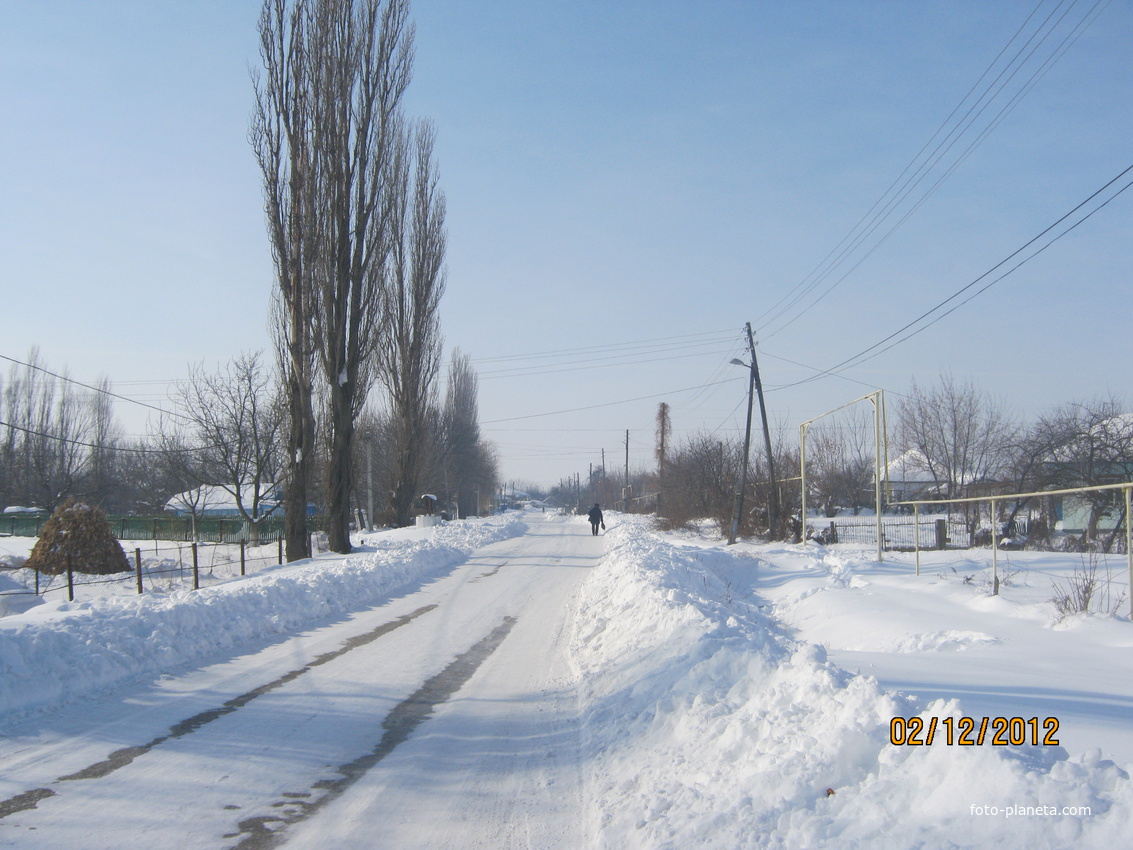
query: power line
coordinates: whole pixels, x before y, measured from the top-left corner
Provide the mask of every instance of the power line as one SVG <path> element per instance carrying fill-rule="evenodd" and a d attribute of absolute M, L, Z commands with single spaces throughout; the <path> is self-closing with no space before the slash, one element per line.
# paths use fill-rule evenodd
<path fill-rule="evenodd" d="M 640 401 L 666 397 L 670 395 L 702 389 L 706 385 L 697 386 L 632 398 L 574 408 L 491 420 L 487 420 L 479 424 L 484 425 L 524 420 L 584 411 L 608 407 Z M 736 379 L 715 382 L 719 384 L 728 383 Z"/>
<path fill-rule="evenodd" d="M 1133 185 L 1133 181 L 1128 182 L 1100 204 L 1066 227 L 1002 274 L 990 281 L 963 300 L 919 327 L 914 327 L 974 287 L 994 272 L 1008 263 L 1062 224 L 1116 183 L 1133 171 L 1131 164 L 1100 188 L 1033 238 L 975 279 L 958 290 L 951 295 L 883 339 L 821 373 L 787 386 L 796 386 L 810 382 L 824 375 L 830 375 L 873 358 L 929 328 L 986 291 L 1074 230 L 1126 191 Z M 905 330 L 909 333 L 897 339 Z"/>
<path fill-rule="evenodd" d="M 590 365 L 556 364 L 545 366 L 518 367 L 514 369 L 483 372 L 477 374 L 477 378 L 488 379 L 534 376 L 621 366 L 636 365 L 722 354 L 732 349 L 704 351 L 673 355 L 665 357 L 652 357 L 636 360 L 621 360 L 617 358 L 598 358 L 591 360 L 574 361 L 577 363 Z M 639 352 L 632 354 L 620 355 L 620 357 L 638 356 Z M 708 343 L 702 343 L 695 347 L 700 347 Z"/>
<path fill-rule="evenodd" d="M 40 372 L 67 383 L 82 387 L 95 393 L 108 396 L 159 412 L 163 414 L 187 420 L 187 422 L 189 418 L 181 414 L 163 409 L 159 407 L 127 397 L 101 387 L 93 386 L 76 380 L 65 375 L 53 372 L 43 367 L 0 354 L 0 358 L 20 366 Z"/>
<path fill-rule="evenodd" d="M 1019 47 L 1006 64 L 983 88 L 951 128 L 953 120 L 1009 50 L 1020 38 L 1046 1 L 1040 0 L 1038 4 L 1008 42 L 921 149 L 871 207 L 815 268 L 772 306 L 757 329 L 764 340 L 780 332 L 804 315 L 843 282 L 922 206 L 1004 119 L 1104 10 L 1111 0 L 1097 0 L 1019 89 L 936 181 L 913 204 L 856 262 L 805 307 L 770 331 L 765 330 L 810 296 L 820 284 L 851 258 L 942 161 L 953 147 L 971 128 L 1067 17 L 1079 0 L 1074 0 L 1054 19 L 1065 0 L 1060 0 Z"/>
<path fill-rule="evenodd" d="M 615 343 L 600 345 L 522 354 L 503 355 L 495 357 L 471 359 L 474 364 L 505 362 L 515 360 L 525 360 L 559 358 L 574 355 L 613 352 L 624 349 L 668 347 L 659 344 L 685 340 L 700 339 L 710 337 L 712 341 L 719 342 L 732 335 L 733 331 L 714 331 Z"/>
<path fill-rule="evenodd" d="M 209 447 L 154 449 L 131 446 L 127 447 L 114 445 L 109 446 L 66 437 L 59 435 L 38 431 L 6 422 L 0 420 L 0 427 L 6 427 L 26 434 L 67 444 L 105 452 L 120 452 L 134 454 L 174 454 L 197 452 Z"/>

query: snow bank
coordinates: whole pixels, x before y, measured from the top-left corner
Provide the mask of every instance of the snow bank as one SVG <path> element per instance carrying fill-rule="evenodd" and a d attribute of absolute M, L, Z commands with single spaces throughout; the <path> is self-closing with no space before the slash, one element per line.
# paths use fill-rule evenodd
<path fill-rule="evenodd" d="M 761 611 L 759 598 L 739 599 L 706 563 L 731 553 L 675 547 L 628 519 L 607 532 L 605 556 L 584 585 L 571 652 L 583 682 L 593 800 L 599 805 L 599 821 L 592 826 L 602 846 L 617 847 L 1019 847 L 1109 847 L 1124 844 L 1133 833 L 1133 785 L 1125 772 L 1096 753 L 1069 757 L 1062 748 L 949 747 L 939 740 L 931 747 L 894 746 L 889 742 L 890 720 L 896 716 L 960 716 L 956 701 L 924 704 L 883 691 L 872 678 L 848 674 L 827 661 L 823 647 L 795 641 Z M 939 635 L 940 649 L 983 637 L 972 635 Z M 1088 807 L 1089 813 L 1063 814 L 1064 807 Z"/>
<path fill-rule="evenodd" d="M 70 700 L 135 676 L 151 675 L 176 665 L 200 659 L 268 635 L 286 633 L 323 618 L 361 609 L 408 582 L 454 567 L 478 547 L 524 533 L 525 527 L 519 516 L 446 524 L 425 537 L 374 536 L 363 550 L 349 556 L 319 559 L 287 565 L 250 577 L 191 591 L 179 591 L 168 595 L 114 596 L 86 602 L 47 602 L 23 614 L 0 619 L 0 712 L 7 714 Z"/>

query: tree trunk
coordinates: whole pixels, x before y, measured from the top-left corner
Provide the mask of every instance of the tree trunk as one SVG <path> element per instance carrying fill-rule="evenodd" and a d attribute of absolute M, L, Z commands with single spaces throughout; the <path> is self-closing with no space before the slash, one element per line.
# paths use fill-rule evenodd
<path fill-rule="evenodd" d="M 290 477 L 285 493 L 285 543 L 287 562 L 295 561 L 310 557 L 308 528 L 306 516 L 314 439 L 314 417 L 310 386 L 293 374 L 288 381 L 288 388 L 290 421 L 288 442 Z"/>
<path fill-rule="evenodd" d="M 354 428 L 353 401 L 350 389 L 351 383 L 332 384 L 330 393 L 331 427 L 331 441 L 328 474 L 327 510 L 328 524 L 328 544 L 331 551 L 341 554 L 351 553 L 350 530 L 351 515 L 350 496 L 353 490 L 352 448 Z"/>
<path fill-rule="evenodd" d="M 401 450 L 398 457 L 397 473 L 393 496 L 393 506 L 396 525 L 404 527 L 410 524 L 413 501 L 417 485 L 419 448 L 420 439 L 416 428 L 412 420 L 403 419 L 401 425 L 403 436 L 400 442 Z"/>

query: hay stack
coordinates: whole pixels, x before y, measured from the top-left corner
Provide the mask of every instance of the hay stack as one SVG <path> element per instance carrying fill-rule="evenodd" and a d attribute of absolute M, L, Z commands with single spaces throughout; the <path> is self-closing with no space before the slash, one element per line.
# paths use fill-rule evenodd
<path fill-rule="evenodd" d="M 112 533 L 104 514 L 98 507 L 75 501 L 72 497 L 59 507 L 44 525 L 41 535 L 24 565 L 45 574 L 54 575 L 65 573 L 69 557 L 73 572 L 99 575 L 130 571 L 130 566 L 126 554 Z"/>

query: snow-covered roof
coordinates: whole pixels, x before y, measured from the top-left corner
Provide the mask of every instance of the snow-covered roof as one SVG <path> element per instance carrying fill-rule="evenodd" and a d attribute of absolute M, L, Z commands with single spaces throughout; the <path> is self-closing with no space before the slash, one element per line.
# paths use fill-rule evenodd
<path fill-rule="evenodd" d="M 890 481 L 897 481 L 913 483 L 933 484 L 937 483 L 934 477 L 929 471 L 929 465 L 923 453 L 917 449 L 909 449 L 896 458 L 891 460 L 887 467 L 887 474 Z"/>
<path fill-rule="evenodd" d="M 166 504 L 166 510 L 180 514 L 217 515 L 222 514 L 237 515 L 239 511 L 234 495 L 220 485 L 204 485 L 173 496 Z M 253 498 L 253 487 L 246 486 L 240 490 L 242 499 L 246 508 L 250 508 Z M 277 504 L 275 500 L 261 495 L 260 506 L 265 512 Z M 275 485 L 269 485 L 261 488 L 261 493 L 274 495 Z"/>
<path fill-rule="evenodd" d="M 1079 435 L 1053 450 L 1052 459 L 1058 462 L 1071 462 L 1077 460 L 1082 452 L 1089 450 L 1090 446 L 1100 441 L 1115 441 L 1120 444 L 1133 440 L 1133 413 L 1122 413 L 1093 424 L 1086 435 Z"/>

